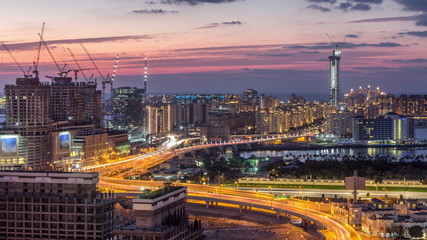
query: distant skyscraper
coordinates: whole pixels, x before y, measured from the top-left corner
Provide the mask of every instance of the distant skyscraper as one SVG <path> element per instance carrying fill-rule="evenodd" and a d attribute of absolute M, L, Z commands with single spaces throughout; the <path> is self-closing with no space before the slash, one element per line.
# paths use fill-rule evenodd
<path fill-rule="evenodd" d="M 120 87 L 113 90 L 112 105 L 112 120 L 113 128 L 115 129 L 128 131 L 133 137 L 137 137 L 142 134 L 143 126 L 143 119 L 144 109 L 142 103 L 145 92 L 145 90 L 134 87 Z"/>
<path fill-rule="evenodd" d="M 330 68 L 330 101 L 331 105 L 337 107 L 339 104 L 339 97 L 340 71 L 340 59 L 341 51 L 337 49 L 338 50 L 333 50 L 332 55 L 333 56 L 329 56 Z"/>
<path fill-rule="evenodd" d="M 258 92 L 256 90 L 252 89 L 249 89 L 245 90 L 242 96 L 242 102 L 245 104 L 250 104 L 248 105 L 256 104 L 254 105 L 258 104 L 259 96 Z"/>
<path fill-rule="evenodd" d="M 363 143 L 367 144 L 374 143 L 400 143 L 409 142 L 415 139 L 414 127 L 414 123 L 413 119 L 408 118 L 404 116 L 398 115 L 394 113 L 387 113 L 389 114 L 373 119 L 363 118 L 361 117 L 353 118 L 352 125 L 352 132 L 353 140 L 359 143 Z"/>

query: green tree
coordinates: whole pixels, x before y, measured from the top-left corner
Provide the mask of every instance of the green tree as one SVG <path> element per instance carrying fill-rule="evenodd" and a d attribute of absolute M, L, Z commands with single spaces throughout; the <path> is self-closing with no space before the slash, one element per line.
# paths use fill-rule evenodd
<path fill-rule="evenodd" d="M 423 236 L 423 230 L 421 226 L 416 225 L 411 227 L 410 227 L 408 231 L 409 235 L 413 238 L 419 238 Z"/>
<path fill-rule="evenodd" d="M 403 237 L 404 235 L 404 230 L 403 226 L 399 225 L 401 226 L 394 226 L 391 228 L 391 232 L 394 233 L 396 233 L 398 237 Z"/>

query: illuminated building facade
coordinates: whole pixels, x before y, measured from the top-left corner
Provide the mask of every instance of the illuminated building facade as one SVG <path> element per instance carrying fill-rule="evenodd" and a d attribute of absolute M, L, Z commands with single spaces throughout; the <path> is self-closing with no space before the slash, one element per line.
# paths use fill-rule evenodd
<path fill-rule="evenodd" d="M 162 106 L 157 106 L 159 107 L 151 106 L 145 106 L 145 113 L 144 115 L 146 135 L 166 132 L 172 132 L 174 129 L 174 120 L 176 112 L 176 105 L 166 105 Z"/>
<path fill-rule="evenodd" d="M 341 51 L 339 50 L 333 50 L 332 54 L 329 58 L 330 68 L 330 102 L 332 106 L 337 107 L 338 107 L 339 103 L 340 82 L 340 67 Z"/>
<path fill-rule="evenodd" d="M 112 126 L 114 129 L 127 131 L 131 134 L 131 138 L 140 138 L 143 130 L 144 120 L 144 108 L 142 104 L 143 98 L 145 93 L 144 89 L 140 89 L 135 87 L 120 87 L 113 90 L 112 105 Z"/>
<path fill-rule="evenodd" d="M 381 91 L 379 87 L 373 89 L 369 84 L 367 88 L 358 87 L 360 88 L 357 90 L 350 89 L 352 90 L 344 95 L 344 100 L 346 104 L 348 110 L 358 115 L 363 116 L 366 118 L 376 118 L 387 113 L 395 111 L 395 97 L 391 94 L 386 94 L 385 92 Z"/>
<path fill-rule="evenodd" d="M 2 171 L 0 175 L 0 239 L 8 240 L 25 239 L 75 239 L 98 240 L 111 240 L 113 236 L 114 200 L 112 195 L 97 193 L 96 186 L 99 180 L 98 173 L 70 173 L 48 172 L 32 172 Z"/>
<path fill-rule="evenodd" d="M 401 95 L 395 99 L 396 105 L 396 113 L 403 115 L 418 116 L 427 116 L 427 95 Z"/>
<path fill-rule="evenodd" d="M 45 170 L 64 166 L 64 162 L 72 164 L 76 162 L 71 155 L 74 138 L 80 135 L 86 135 L 102 131 L 101 126 L 102 113 L 101 92 L 96 89 L 96 83 L 73 81 L 71 77 L 52 77 L 52 83 L 42 82 L 37 78 L 17 78 L 15 84 L 6 85 L 4 90 L 6 99 L 6 120 L 5 129 L 0 132 L 1 145 L 0 158 L 0 167 L 4 169 L 12 169 L 27 168 L 35 170 Z"/>
<path fill-rule="evenodd" d="M 392 113 L 373 119 L 368 119 L 360 117 L 353 118 L 353 122 L 352 131 L 353 140 L 360 143 L 370 144 L 381 143 L 403 143 L 413 141 L 415 136 L 414 131 L 414 123 L 412 119 Z"/>
<path fill-rule="evenodd" d="M 347 137 L 352 135 L 352 120 L 354 116 L 355 116 L 353 112 L 345 111 L 343 112 L 330 114 L 327 119 L 327 129 L 328 133 L 331 133 L 338 136 L 342 136 Z"/>
<path fill-rule="evenodd" d="M 52 122 L 51 115 L 51 107 L 50 103 L 51 97 L 51 90 L 50 85 L 40 82 L 38 78 L 18 78 L 15 85 L 6 85 L 4 90 L 6 99 L 6 131 L 1 133 L 2 150 L 0 156 L 0 163 L 3 168 L 12 168 L 18 165 L 26 165 L 30 167 L 39 169 L 46 168 L 50 160 L 51 150 L 51 144 L 50 131 Z"/>
<path fill-rule="evenodd" d="M 108 154 L 111 150 L 108 144 L 108 133 L 104 132 L 99 132 L 101 133 L 80 134 L 74 137 L 72 146 L 73 150 L 71 156 L 80 159 L 83 166 L 93 165 L 102 163 L 108 158 Z"/>

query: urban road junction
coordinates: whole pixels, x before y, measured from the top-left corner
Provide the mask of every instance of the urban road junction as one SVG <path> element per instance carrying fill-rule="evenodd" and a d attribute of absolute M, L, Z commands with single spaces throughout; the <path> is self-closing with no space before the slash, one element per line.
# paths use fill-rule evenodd
<path fill-rule="evenodd" d="M 349 225 L 319 210 L 325 206 L 317 205 L 318 209 L 312 207 L 313 201 L 311 204 L 298 200 L 286 200 L 277 198 L 272 194 L 262 192 L 215 186 L 181 183 L 176 183 L 176 185 L 182 185 L 188 187 L 189 201 L 196 203 L 206 204 L 207 207 L 212 204 L 224 204 L 233 205 L 241 210 L 266 211 L 274 212 L 279 216 L 283 214 L 297 216 L 311 222 L 325 229 L 323 233 L 326 239 L 346 240 L 351 239 L 359 240 L 363 239 L 361 235 Z M 198 150 L 216 147 L 221 147 L 234 145 L 255 143 L 312 136 L 311 133 L 296 135 L 277 135 L 269 137 L 260 137 L 253 139 L 237 139 L 229 141 L 215 142 L 205 143 L 182 148 L 177 147 L 188 141 L 196 140 L 195 138 L 185 139 L 178 139 L 173 135 L 169 135 L 167 140 L 156 149 L 149 153 L 131 157 L 108 163 L 96 166 L 90 166 L 82 168 L 83 171 L 95 171 L 100 172 L 100 178 L 99 187 L 108 191 L 112 191 L 133 194 L 140 192 L 145 188 L 154 188 L 163 186 L 163 182 L 157 181 L 146 181 L 123 179 L 131 171 L 136 171 L 144 172 L 153 167 L 175 156 Z M 117 173 L 112 176 L 113 172 Z"/>

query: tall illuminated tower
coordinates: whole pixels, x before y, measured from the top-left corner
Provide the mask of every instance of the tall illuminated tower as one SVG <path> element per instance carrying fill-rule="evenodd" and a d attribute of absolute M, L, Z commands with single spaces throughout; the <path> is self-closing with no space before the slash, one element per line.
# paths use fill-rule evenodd
<path fill-rule="evenodd" d="M 332 51 L 332 56 L 329 56 L 330 68 L 330 101 L 331 105 L 337 107 L 339 103 L 339 95 L 340 67 L 341 51 L 337 49 Z"/>
<path fill-rule="evenodd" d="M 145 57 L 145 58 L 144 74 L 144 100 L 147 96 L 147 79 L 148 81 L 147 77 L 148 78 L 147 74 L 148 75 L 147 59 L 147 57 Z"/>

